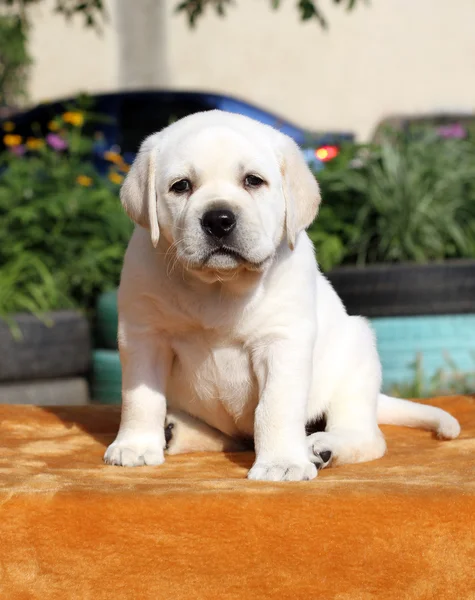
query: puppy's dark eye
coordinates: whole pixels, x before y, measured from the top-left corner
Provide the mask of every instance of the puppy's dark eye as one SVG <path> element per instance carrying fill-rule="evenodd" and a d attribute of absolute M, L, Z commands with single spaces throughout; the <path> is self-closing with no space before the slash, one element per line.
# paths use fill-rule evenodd
<path fill-rule="evenodd" d="M 262 178 L 256 175 L 247 175 L 244 180 L 244 184 L 246 187 L 255 188 L 261 187 L 265 182 Z"/>
<path fill-rule="evenodd" d="M 177 194 L 181 194 L 187 192 L 191 190 L 191 184 L 189 180 L 187 179 L 183 179 L 176 182 L 171 186 L 170 191 L 171 191 Z"/>

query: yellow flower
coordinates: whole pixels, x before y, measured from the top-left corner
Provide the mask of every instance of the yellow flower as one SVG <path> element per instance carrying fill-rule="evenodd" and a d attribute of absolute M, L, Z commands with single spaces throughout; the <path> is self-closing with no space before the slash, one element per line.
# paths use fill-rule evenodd
<path fill-rule="evenodd" d="M 42 139 L 31 137 L 29 137 L 26 142 L 27 147 L 31 150 L 37 150 L 42 147 L 44 146 L 44 142 Z"/>
<path fill-rule="evenodd" d="M 62 117 L 64 121 L 73 125 L 74 126 L 79 127 L 83 125 L 84 121 L 84 117 L 83 113 L 76 111 L 68 111 L 63 114 Z"/>
<path fill-rule="evenodd" d="M 12 134 L 8 134 L 3 137 L 3 141 L 5 145 L 11 147 L 20 145 L 22 142 L 22 137 L 19 135 Z"/>
<path fill-rule="evenodd" d="M 119 153 L 111 151 L 106 151 L 103 156 L 107 160 L 115 164 L 122 172 L 127 173 L 130 169 L 130 165 L 127 164 Z"/>
<path fill-rule="evenodd" d="M 86 175 L 80 175 L 76 178 L 76 182 L 80 185 L 86 187 L 90 187 L 93 183 L 93 182 L 92 178 Z"/>
<path fill-rule="evenodd" d="M 123 176 L 118 173 L 114 171 L 113 171 L 109 173 L 109 180 L 114 183 L 119 185 L 120 184 L 121 184 L 124 178 L 123 177 Z"/>
<path fill-rule="evenodd" d="M 56 131 L 58 130 L 60 126 L 58 122 L 53 120 L 48 123 L 48 129 L 52 131 Z"/>
<path fill-rule="evenodd" d="M 15 124 L 11 121 L 6 121 L 3 125 L 3 127 L 4 131 L 8 132 L 12 132 L 15 128 Z"/>
<path fill-rule="evenodd" d="M 117 165 L 121 165 L 123 163 L 123 159 L 119 153 L 110 151 L 108 151 L 104 153 L 104 158 L 110 162 L 111 162 Z"/>

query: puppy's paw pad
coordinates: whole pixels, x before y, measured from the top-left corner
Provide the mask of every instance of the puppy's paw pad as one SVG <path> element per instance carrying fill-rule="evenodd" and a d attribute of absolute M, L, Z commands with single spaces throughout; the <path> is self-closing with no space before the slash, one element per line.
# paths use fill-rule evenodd
<path fill-rule="evenodd" d="M 317 467 L 311 462 L 278 462 L 274 463 L 270 462 L 256 462 L 249 472 L 247 477 L 252 480 L 265 481 L 302 481 L 314 479 L 317 475 Z"/>
<path fill-rule="evenodd" d="M 316 464 L 318 470 L 326 467 L 330 465 L 335 457 L 335 447 L 337 446 L 336 441 L 332 435 L 332 434 L 325 432 L 317 432 L 307 437 L 308 451 L 309 460 Z"/>
<path fill-rule="evenodd" d="M 113 442 L 106 451 L 104 457 L 104 462 L 109 465 L 130 467 L 141 466 L 155 466 L 164 463 L 164 453 L 159 444 L 143 446 L 124 441 L 125 442 Z"/>
<path fill-rule="evenodd" d="M 386 444 L 384 438 L 379 431 L 357 431 L 341 430 L 343 431 L 322 432 L 318 432 L 307 437 L 307 441 L 310 460 L 317 463 L 321 463 L 320 469 L 329 465 L 327 464 L 337 465 L 371 461 L 381 457 L 385 454 Z M 327 463 L 325 460 L 328 456 L 327 452 L 331 452 L 330 460 Z"/>
<path fill-rule="evenodd" d="M 332 460 L 332 452 L 329 450 L 321 450 L 317 452 L 312 451 L 310 459 L 316 466 L 318 470 L 329 466 Z"/>

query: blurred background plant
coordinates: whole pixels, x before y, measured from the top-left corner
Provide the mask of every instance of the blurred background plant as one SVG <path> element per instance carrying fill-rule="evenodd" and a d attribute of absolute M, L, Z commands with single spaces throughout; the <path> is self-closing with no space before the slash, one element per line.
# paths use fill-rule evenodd
<path fill-rule="evenodd" d="M 31 58 L 28 52 L 26 29 L 22 21 L 18 16 L 10 15 L 0 15 L 0 39 L 1 43 L 0 62 L 0 107 L 10 105 L 14 105 L 26 98 L 26 93 L 28 68 L 31 63 Z"/>
<path fill-rule="evenodd" d="M 107 16 L 103 0 L 55 0 L 54 4 L 47 3 L 45 0 L 0 0 L 0 8 L 4 14 L 17 16 L 21 21 L 24 26 L 28 26 L 30 22 L 30 14 L 29 9 L 36 6 L 48 4 L 48 10 L 52 4 L 54 12 L 64 16 L 66 19 L 70 19 L 76 15 L 82 17 L 85 26 L 99 27 Z"/>
<path fill-rule="evenodd" d="M 236 3 L 232 0 L 182 0 L 176 7 L 177 12 L 184 12 L 191 27 L 195 26 L 198 19 L 204 15 L 208 8 L 213 9 L 219 16 L 224 17 L 228 8 Z M 315 20 L 324 28 L 328 28 L 328 21 L 321 7 L 322 2 L 318 0 L 300 0 L 295 3 L 300 17 L 302 21 Z M 362 0 L 332 0 L 333 4 L 343 6 L 346 10 L 350 11 L 359 3 L 361 4 Z M 282 0 L 268 0 L 273 9 L 277 9 L 282 5 Z"/>
<path fill-rule="evenodd" d="M 86 125 L 94 122 L 94 115 L 73 107 L 50 121 L 49 132 L 25 139 L 16 134 L 8 122 L 4 123 L 4 142 L 9 149 L 0 156 L 0 236 L 2 240 L 0 247 L 0 316 L 22 311 L 38 312 L 78 306 L 87 311 L 93 306 L 98 294 L 117 285 L 124 251 L 133 227 L 118 202 L 118 190 L 128 166 L 118 153 L 111 151 L 104 154 L 110 165 L 108 176 L 101 175 L 92 161 L 92 148 L 95 142 L 94 135 L 87 132 Z"/>
<path fill-rule="evenodd" d="M 27 89 L 29 67 L 33 63 L 28 48 L 28 42 L 30 27 L 30 8 L 45 3 L 44 0 L 0 0 L 0 107 L 15 107 L 24 103 L 28 96 Z M 107 16 L 105 10 L 103 0 L 56 0 L 54 7 L 54 12 L 63 15 L 67 20 L 76 15 L 82 16 L 85 26 L 94 27 L 99 31 L 102 23 Z"/>
<path fill-rule="evenodd" d="M 445 354 L 445 358 L 446 366 L 439 369 L 432 377 L 428 378 L 425 372 L 422 354 L 419 353 L 411 366 L 413 373 L 413 377 L 411 381 L 393 385 L 389 387 L 388 393 L 397 397 L 406 398 L 429 398 L 438 395 L 465 394 L 471 394 L 475 388 L 475 355 L 474 358 L 474 369 L 468 372 L 464 372 L 459 370 L 448 354 Z"/>
<path fill-rule="evenodd" d="M 364 265 L 369 263 L 411 261 L 422 263 L 453 258 L 475 258 L 475 143 L 472 137 L 444 137 L 433 131 L 387 131 L 380 144 L 373 146 L 349 145 L 318 174 L 323 200 L 319 217 L 310 230 L 310 235 L 316 246 L 319 260 L 323 269 L 328 270 L 340 264 Z"/>
<path fill-rule="evenodd" d="M 92 112 L 90 102 L 84 97 L 50 122 L 48 131 L 38 131 L 35 137 L 20 139 L 7 120 L 4 124 L 3 140 L 10 150 L 1 156 L 0 203 L 1 231 L 8 242 L 0 249 L 1 275 L 9 282 L 17 281 L 14 294 L 11 282 L 2 286 L 0 314 L 26 307 L 36 298 L 35 311 L 69 304 L 90 306 L 95 293 L 118 284 L 120 263 L 131 227 L 117 200 L 118 187 L 128 166 L 120 155 L 112 151 L 102 153 L 112 167 L 105 179 L 93 163 L 94 123 L 99 117 Z M 308 232 L 315 245 L 320 265 L 325 272 L 339 265 L 410 261 L 422 263 L 453 258 L 475 258 L 475 144 L 472 136 L 443 137 L 436 131 L 412 131 L 400 132 L 388 130 L 378 145 L 347 144 L 318 174 L 323 200 L 319 216 Z M 48 280 L 45 272 L 57 274 Z M 30 277 L 33 268 L 37 276 Z M 28 294 L 19 293 L 28 288 Z"/>

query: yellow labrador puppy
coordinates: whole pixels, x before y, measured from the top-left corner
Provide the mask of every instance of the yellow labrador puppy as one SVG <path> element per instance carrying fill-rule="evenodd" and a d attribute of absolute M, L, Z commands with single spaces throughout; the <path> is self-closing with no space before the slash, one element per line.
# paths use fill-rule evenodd
<path fill-rule="evenodd" d="M 280 132 L 242 116 L 215 111 L 191 115 L 146 138 L 120 192 L 122 204 L 137 225 L 126 254 L 119 292 L 119 343 L 123 377 L 123 401 L 120 431 L 104 456 L 107 464 L 129 466 L 162 464 L 167 433 L 173 433 L 167 449 L 171 453 L 201 450 L 235 450 L 243 439 L 253 439 L 257 458 L 248 475 L 252 480 L 312 480 L 323 465 L 375 460 L 384 454 L 386 445 L 377 423 L 397 424 L 434 430 L 440 438 L 455 438 L 460 430 L 458 422 L 443 410 L 381 395 L 381 368 L 372 331 L 365 319 L 349 316 L 337 294 L 319 271 L 311 243 L 305 231 L 317 214 L 320 198 L 319 189 L 296 144 Z M 306 426 L 325 415 L 326 430 L 306 435 Z"/>

